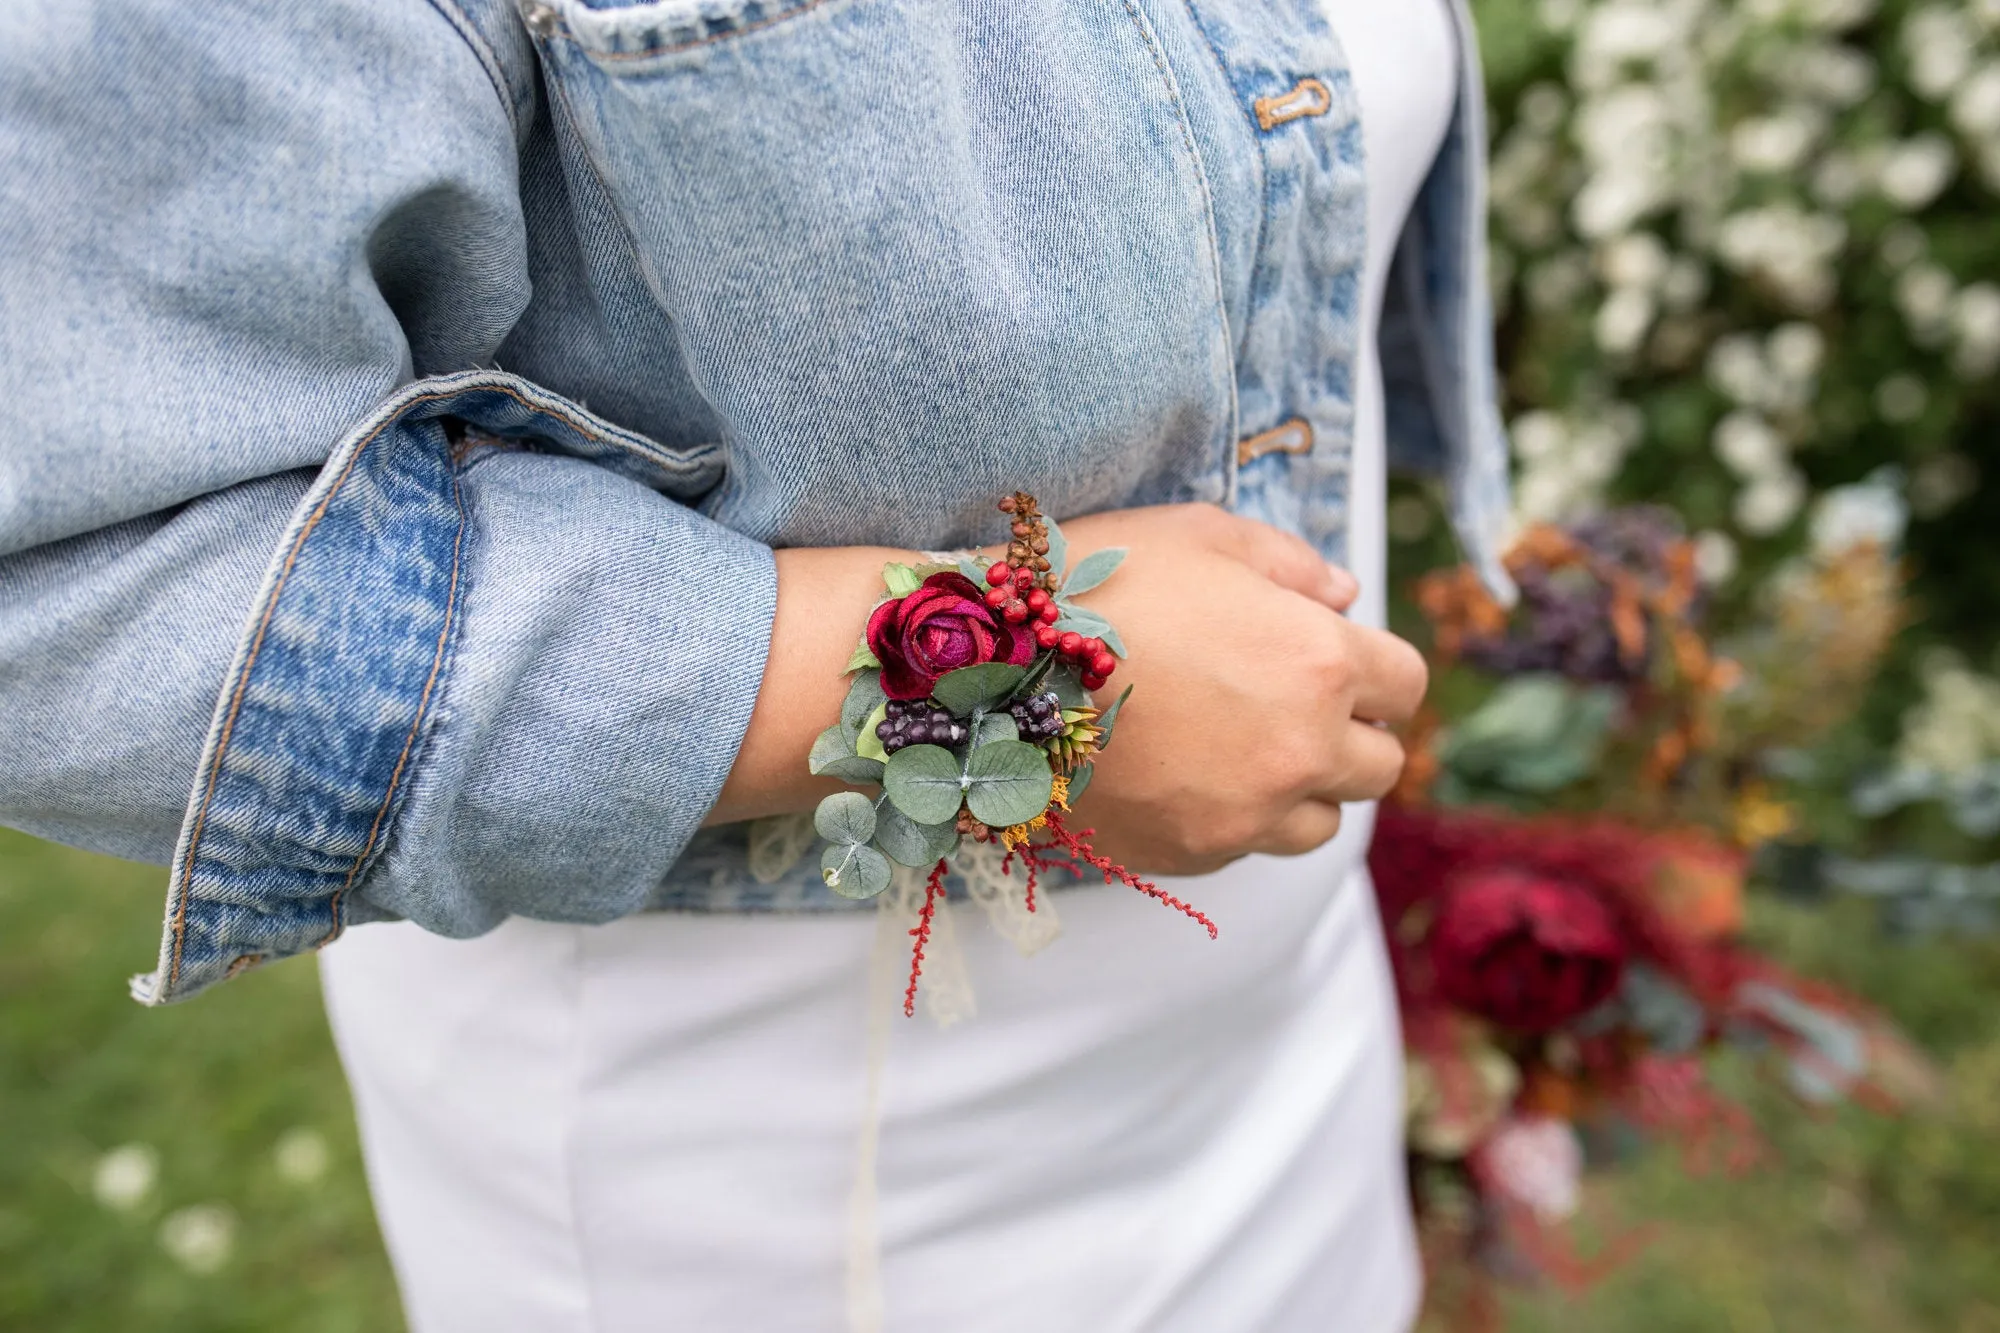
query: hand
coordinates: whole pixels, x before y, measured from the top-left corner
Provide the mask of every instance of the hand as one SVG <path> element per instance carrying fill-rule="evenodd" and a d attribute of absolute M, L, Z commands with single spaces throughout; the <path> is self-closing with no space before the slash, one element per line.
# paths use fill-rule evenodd
<path fill-rule="evenodd" d="M 1301 854 L 1321 845 L 1339 831 L 1341 802 L 1379 798 L 1395 784 L 1405 759 L 1399 740 L 1379 724 L 1409 720 L 1424 696 L 1428 670 L 1416 649 L 1391 634 L 1351 623 L 1341 615 L 1358 591 L 1352 576 L 1326 563 L 1304 541 L 1208 505 L 1186 505 L 1113 512 L 1065 523 L 1072 563 L 1096 548 L 1125 545 L 1132 554 L 1109 581 L 1078 599 L 1116 624 L 1131 655 L 1099 697 L 1106 704 L 1127 682 L 1136 686 L 1078 811 L 1077 822 L 1094 827 L 1098 850 L 1143 872 L 1174 874 L 1208 873 L 1248 853 Z"/>

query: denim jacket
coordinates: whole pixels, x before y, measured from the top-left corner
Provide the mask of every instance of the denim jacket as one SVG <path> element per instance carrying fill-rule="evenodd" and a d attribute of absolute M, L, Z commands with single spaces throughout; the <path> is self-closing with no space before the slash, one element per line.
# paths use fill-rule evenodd
<path fill-rule="evenodd" d="M 514 914 L 595 923 L 648 907 L 740 909 L 839 906 L 812 876 L 760 885 L 746 871 L 741 830 L 696 832 L 728 773 L 760 683 L 774 606 L 774 546 L 865 543 L 939 549 L 984 538 L 991 495 L 1022 486 L 1063 516 L 1156 502 L 1213 501 L 1294 530 L 1338 558 L 1344 531 L 1365 186 L 1353 83 L 1315 0 L 655 0 L 333 0 L 310 6 L 28 1 L 0 18 L 0 821 L 54 839 L 172 866 L 160 966 L 134 992 L 162 1003 L 386 917 L 465 937 Z M 1381 333 L 1393 461 L 1442 476 L 1465 552 L 1492 577 L 1506 494 L 1483 271 L 1482 92 L 1468 17 L 1457 0 L 1461 75 L 1454 124 L 1398 246 Z"/>

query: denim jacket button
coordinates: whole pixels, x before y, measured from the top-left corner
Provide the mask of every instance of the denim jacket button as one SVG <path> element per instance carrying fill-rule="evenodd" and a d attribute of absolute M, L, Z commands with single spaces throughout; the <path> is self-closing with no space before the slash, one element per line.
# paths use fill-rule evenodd
<path fill-rule="evenodd" d="M 522 18 L 529 30 L 539 37 L 547 38 L 553 35 L 561 18 L 553 6 L 534 0 L 527 0 L 520 7 Z"/>

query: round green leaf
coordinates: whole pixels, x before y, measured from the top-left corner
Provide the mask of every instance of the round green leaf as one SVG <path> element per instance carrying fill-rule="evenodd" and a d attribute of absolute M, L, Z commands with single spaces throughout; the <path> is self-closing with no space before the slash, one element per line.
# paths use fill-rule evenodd
<path fill-rule="evenodd" d="M 951 852 L 959 840 L 955 820 L 934 824 L 919 824 L 909 818 L 892 801 L 879 809 L 875 837 L 876 845 L 894 861 L 913 867 L 928 867 Z"/>
<path fill-rule="evenodd" d="M 863 671 L 855 676 L 842 705 L 840 724 L 851 737 L 856 737 L 867 716 L 887 699 L 881 685 L 879 671 Z"/>
<path fill-rule="evenodd" d="M 988 712 L 980 715 L 972 731 L 971 742 L 974 748 L 999 740 L 1018 740 L 1018 726 L 1012 715 L 1006 712 Z"/>
<path fill-rule="evenodd" d="M 856 756 L 846 756 L 827 763 L 820 771 L 820 775 L 828 776 L 853 784 L 881 784 L 885 767 L 883 761 Z"/>
<path fill-rule="evenodd" d="M 890 801 L 903 813 L 918 824 L 940 824 L 955 819 L 963 794 L 959 761 L 949 750 L 933 745 L 913 745 L 901 749 L 892 756 L 885 770 L 883 784 Z"/>
<path fill-rule="evenodd" d="M 837 724 L 828 728 L 817 737 L 809 754 L 809 771 L 815 775 L 825 773 L 827 765 L 854 755 L 853 744 L 842 728 Z"/>
<path fill-rule="evenodd" d="M 992 827 L 1003 827 L 1029 821 L 1048 808 L 1054 779 L 1043 750 L 1022 741 L 994 741 L 971 751 L 967 772 L 970 782 L 965 801 L 975 818 Z"/>
<path fill-rule="evenodd" d="M 876 820 L 873 801 L 857 792 L 837 792 L 824 797 L 815 811 L 815 829 L 829 842 L 844 846 L 868 843 L 875 834 Z"/>
<path fill-rule="evenodd" d="M 1026 674 L 1025 668 L 1003 663 L 985 663 L 949 672 L 939 678 L 932 690 L 932 698 L 958 717 L 967 717 L 978 708 L 989 708 L 1007 697 Z"/>
<path fill-rule="evenodd" d="M 827 846 L 822 855 L 822 878 L 829 888 L 844 897 L 862 899 L 875 897 L 888 887 L 891 875 L 890 863 L 880 852 L 869 846 Z"/>

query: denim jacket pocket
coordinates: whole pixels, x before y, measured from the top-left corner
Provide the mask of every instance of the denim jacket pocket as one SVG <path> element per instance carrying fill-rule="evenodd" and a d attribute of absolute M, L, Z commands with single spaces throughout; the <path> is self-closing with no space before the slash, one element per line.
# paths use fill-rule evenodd
<path fill-rule="evenodd" d="M 972 539 L 992 493 L 1023 486 L 1062 498 L 1066 512 L 1225 496 L 1234 443 L 1234 374 L 1206 181 L 1171 71 L 1136 5 L 974 0 L 678 0 L 605 11 L 570 0 L 530 0 L 557 126 L 599 179 L 678 338 L 690 375 L 724 422 L 731 476 L 707 513 L 778 545 L 879 540 L 938 547 Z"/>
<path fill-rule="evenodd" d="M 544 36 L 560 28 L 595 59 L 613 63 L 668 56 L 771 26 L 799 14 L 837 0 L 655 0 L 651 3 L 615 4 L 592 3 L 588 0 L 565 0 L 558 4 L 543 0 L 525 0 L 521 11 L 531 31 Z"/>

